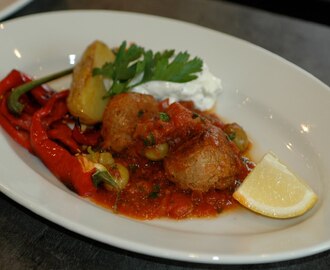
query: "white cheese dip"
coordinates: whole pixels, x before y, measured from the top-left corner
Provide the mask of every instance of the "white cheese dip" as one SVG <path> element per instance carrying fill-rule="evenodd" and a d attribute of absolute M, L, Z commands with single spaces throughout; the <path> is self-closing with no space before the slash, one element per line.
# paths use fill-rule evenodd
<path fill-rule="evenodd" d="M 207 110 L 211 109 L 214 105 L 218 96 L 222 91 L 221 80 L 210 73 L 208 67 L 204 63 L 203 67 L 202 72 L 198 73 L 197 79 L 190 81 L 186 83 L 179 83 L 160 81 L 151 81 L 137 86 L 132 89 L 133 92 L 144 94 L 148 94 L 154 96 L 158 100 L 169 99 L 170 104 L 179 101 L 193 101 L 197 109 L 202 110 Z"/>

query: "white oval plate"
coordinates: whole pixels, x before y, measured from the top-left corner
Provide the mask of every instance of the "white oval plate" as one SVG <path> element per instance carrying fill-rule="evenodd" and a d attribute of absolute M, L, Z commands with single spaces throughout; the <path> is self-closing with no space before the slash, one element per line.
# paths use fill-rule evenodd
<path fill-rule="evenodd" d="M 296 258 L 313 254 L 329 249 L 330 243 L 329 181 L 330 177 L 330 146 L 328 142 L 330 117 L 330 92 L 328 87 L 306 72 L 279 57 L 251 44 L 221 33 L 194 25 L 158 17 L 121 12 L 99 11 L 76 11 L 43 14 L 17 19 L 0 25 L 1 55 L 0 77 L 5 76 L 13 67 L 34 75 L 39 76 L 65 68 L 73 63 L 79 57 L 86 46 L 95 39 L 103 40 L 111 46 L 117 46 L 124 40 L 133 41 L 147 48 L 158 50 L 168 48 L 188 51 L 203 58 L 213 72 L 223 80 L 224 93 L 217 102 L 217 112 L 226 119 L 240 123 L 247 131 L 254 144 L 253 155 L 257 161 L 268 149 L 273 151 L 296 172 L 308 182 L 320 197 L 317 205 L 303 217 L 286 220 L 277 220 L 259 216 L 242 209 L 221 215 L 217 218 L 179 221 L 163 220 L 143 222 L 116 215 L 79 197 L 62 186 L 48 171 L 39 160 L 22 149 L 1 130 L 0 137 L 0 187 L 2 192 L 29 209 L 42 216 L 73 231 L 108 244 L 140 253 L 173 259 L 196 262 L 237 264 L 271 262 Z M 61 81 L 54 84 L 58 89 L 68 85 L 68 81 Z"/>
<path fill-rule="evenodd" d="M 0 5 L 0 20 L 1 20 L 15 12 L 22 8 L 30 2 L 33 0 L 1 0 Z"/>

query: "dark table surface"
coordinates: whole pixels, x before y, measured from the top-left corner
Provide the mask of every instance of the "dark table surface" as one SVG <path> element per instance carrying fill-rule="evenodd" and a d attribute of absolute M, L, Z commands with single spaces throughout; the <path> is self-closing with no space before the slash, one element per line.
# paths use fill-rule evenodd
<path fill-rule="evenodd" d="M 145 13 L 168 17 L 190 22 L 208 27 L 247 40 L 279 55 L 303 68 L 330 86 L 330 58 L 329 54 L 330 36 L 330 28 L 323 25 L 278 15 L 263 11 L 221 1 L 201 0 L 100 0 L 96 1 L 84 0 L 35 0 L 19 11 L 5 19 L 12 19 L 26 15 L 49 11 L 79 9 L 98 9 L 121 10 Z M 218 265 L 196 264 L 156 258 L 119 249 L 87 238 L 67 230 L 34 214 L 0 193 L 0 269 L 168 269 L 172 270 L 189 269 L 330 269 L 330 251 L 299 259 L 275 263 L 254 265 Z"/>

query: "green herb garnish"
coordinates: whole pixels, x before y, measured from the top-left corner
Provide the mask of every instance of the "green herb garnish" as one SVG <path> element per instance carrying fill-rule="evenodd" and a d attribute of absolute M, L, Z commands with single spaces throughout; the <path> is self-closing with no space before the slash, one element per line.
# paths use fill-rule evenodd
<path fill-rule="evenodd" d="M 144 115 L 144 111 L 143 110 L 139 110 L 138 113 L 138 117 L 140 118 Z"/>
<path fill-rule="evenodd" d="M 157 184 L 152 187 L 152 191 L 150 192 L 148 197 L 154 199 L 158 197 L 159 197 L 160 190 L 160 186 Z"/>
<path fill-rule="evenodd" d="M 195 119 L 199 117 L 199 114 L 198 114 L 194 112 L 193 111 L 192 118 L 193 119 Z"/>
<path fill-rule="evenodd" d="M 144 145 L 147 146 L 151 146 L 155 145 L 156 141 L 155 143 L 155 138 L 153 134 L 154 133 L 149 133 L 145 139 L 144 140 Z"/>
<path fill-rule="evenodd" d="M 190 55 L 186 52 L 179 52 L 176 56 L 174 50 L 167 50 L 155 53 L 151 50 L 145 51 L 143 48 L 136 45 L 132 45 L 127 48 L 125 40 L 121 45 L 116 55 L 116 60 L 112 63 L 107 63 L 100 68 L 95 68 L 93 71 L 93 75 L 102 75 L 105 79 L 110 79 L 112 83 L 108 92 L 107 96 L 112 96 L 121 93 L 127 92 L 129 89 L 150 81 L 165 81 L 181 83 L 187 82 L 196 79 L 197 77 L 196 73 L 202 71 L 203 62 L 200 58 L 196 57 L 190 60 Z"/>
<path fill-rule="evenodd" d="M 108 171 L 104 170 L 97 170 L 92 176 L 92 181 L 95 187 L 99 187 L 100 185 L 104 183 L 108 184 L 117 190 L 121 190 L 120 189 L 117 183 Z"/>
<path fill-rule="evenodd" d="M 236 137 L 236 133 L 232 132 L 232 133 L 227 134 L 228 139 L 231 141 L 233 141 Z"/>
<path fill-rule="evenodd" d="M 162 120 L 164 122 L 169 122 L 170 121 L 170 117 L 167 113 L 163 112 L 160 112 L 159 114 L 160 120 Z"/>

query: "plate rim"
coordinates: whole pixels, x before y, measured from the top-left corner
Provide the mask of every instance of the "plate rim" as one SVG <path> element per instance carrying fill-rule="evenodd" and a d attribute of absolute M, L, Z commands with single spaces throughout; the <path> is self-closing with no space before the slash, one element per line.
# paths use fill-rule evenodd
<path fill-rule="evenodd" d="M 6 8 L 1 10 L 0 8 L 0 22 L 5 19 L 9 16 L 18 11 L 22 8 L 34 0 L 12 0 L 10 4 L 6 6 Z"/>

